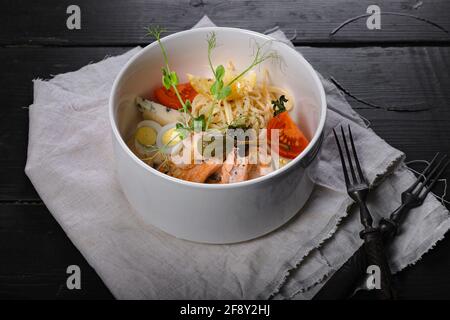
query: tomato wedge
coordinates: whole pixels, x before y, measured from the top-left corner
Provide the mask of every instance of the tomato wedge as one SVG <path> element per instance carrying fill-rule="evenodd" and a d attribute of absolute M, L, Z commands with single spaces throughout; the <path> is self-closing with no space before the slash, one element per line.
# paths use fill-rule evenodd
<path fill-rule="evenodd" d="M 293 121 L 287 111 L 280 113 L 272 118 L 269 122 L 267 128 L 268 143 L 271 144 L 271 138 L 272 130 L 276 129 L 280 130 L 279 133 L 279 155 L 286 158 L 293 159 L 298 155 L 305 149 L 308 144 L 308 141 L 302 132 Z"/>
<path fill-rule="evenodd" d="M 168 91 L 164 86 L 155 90 L 154 95 L 157 102 L 167 107 L 174 109 L 178 109 L 182 108 L 181 102 L 179 100 L 173 88 L 170 88 Z M 197 93 L 190 83 L 183 83 L 177 85 L 177 89 L 183 101 L 190 99 L 191 103 L 197 94 Z"/>

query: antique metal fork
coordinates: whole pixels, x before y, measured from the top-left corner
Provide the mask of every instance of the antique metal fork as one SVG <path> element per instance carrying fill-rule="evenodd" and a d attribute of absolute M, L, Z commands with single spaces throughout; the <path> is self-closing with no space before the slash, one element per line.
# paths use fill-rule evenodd
<path fill-rule="evenodd" d="M 388 243 L 398 233 L 398 229 L 408 212 L 412 209 L 421 206 L 433 187 L 450 163 L 450 160 L 446 161 L 447 156 L 436 153 L 432 160 L 422 172 L 411 186 L 401 194 L 402 203 L 396 210 L 392 212 L 389 218 L 385 218 L 380 221 L 380 227 L 382 234 L 383 242 Z M 318 300 L 344 299 L 349 297 L 355 289 L 358 283 L 366 273 L 366 269 L 368 264 L 364 248 L 360 247 L 346 263 L 331 277 L 314 298 Z"/>
<path fill-rule="evenodd" d="M 357 154 L 350 126 L 349 124 L 348 129 L 348 138 L 352 151 L 351 153 L 342 125 L 341 128 L 342 138 L 347 160 L 345 159 L 339 139 L 335 130 L 333 129 L 334 134 L 338 148 L 344 175 L 348 195 L 358 204 L 360 211 L 360 216 L 361 222 L 364 228 L 360 233 L 360 237 L 364 240 L 364 249 L 366 256 L 368 265 L 378 266 L 380 273 L 380 286 L 377 291 L 379 299 L 393 299 L 394 295 L 391 284 L 391 275 L 384 251 L 382 236 L 380 228 L 374 227 L 372 217 L 366 205 L 366 199 L 369 192 L 369 185 L 362 171 Z"/>
<path fill-rule="evenodd" d="M 381 219 L 380 223 L 380 227 L 383 234 L 383 238 L 386 240 L 390 239 L 396 235 L 398 231 L 398 227 L 405 217 L 407 212 L 414 208 L 418 207 L 423 204 L 426 197 L 450 163 L 450 160 L 446 161 L 447 157 L 446 155 L 440 156 L 440 153 L 436 153 L 433 159 L 410 187 L 401 194 L 402 203 L 395 211 L 391 213 L 390 217 Z"/>

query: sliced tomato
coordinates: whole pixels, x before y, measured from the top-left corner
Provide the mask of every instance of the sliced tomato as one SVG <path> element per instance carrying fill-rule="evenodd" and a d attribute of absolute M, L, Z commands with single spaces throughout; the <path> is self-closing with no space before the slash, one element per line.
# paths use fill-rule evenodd
<path fill-rule="evenodd" d="M 157 102 L 167 107 L 174 109 L 178 109 L 182 108 L 181 102 L 179 100 L 173 88 L 168 89 L 162 87 L 155 90 L 154 95 Z M 183 101 L 190 99 L 191 103 L 197 94 L 197 93 L 190 83 L 183 83 L 177 85 L 177 89 Z"/>
<path fill-rule="evenodd" d="M 271 141 L 272 130 L 276 129 L 280 130 L 279 133 L 279 155 L 286 158 L 293 159 L 298 155 L 305 149 L 308 144 L 308 141 L 302 132 L 293 121 L 290 116 L 288 112 L 282 112 L 270 120 L 267 127 L 267 133 L 269 145 Z"/>

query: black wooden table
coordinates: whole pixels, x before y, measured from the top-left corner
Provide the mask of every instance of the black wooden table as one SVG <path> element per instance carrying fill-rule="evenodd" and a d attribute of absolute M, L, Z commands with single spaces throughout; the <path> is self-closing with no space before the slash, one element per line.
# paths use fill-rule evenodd
<path fill-rule="evenodd" d="M 301 1 L 287 0 L 265 1 L 171 0 L 147 1 L 143 0 L 75 1 L 45 1 L 5 0 L 0 3 L 0 75 L 0 229 L 0 298 L 61 298 L 70 299 L 113 298 L 98 276 L 70 241 L 42 202 L 24 172 L 27 151 L 28 129 L 28 107 L 32 102 L 32 78 L 48 78 L 56 74 L 75 70 L 91 62 L 99 61 L 106 56 L 120 54 L 134 46 L 148 44 L 144 30 L 144 26 L 158 24 L 165 26 L 170 33 L 189 28 L 206 13 L 218 25 L 245 28 L 261 32 L 278 25 L 292 38 L 294 43 L 315 68 L 327 77 L 333 77 L 356 99 L 348 98 L 352 106 L 371 123 L 371 127 L 388 142 L 406 153 L 409 160 L 431 158 L 436 151 L 450 152 L 450 35 L 434 25 L 408 16 L 381 15 L 381 30 L 369 30 L 366 25 L 367 18 L 357 20 L 347 25 L 331 37 L 329 33 L 347 19 L 363 14 L 374 1 L 348 0 L 329 0 Z M 446 237 L 416 265 L 409 267 L 395 276 L 401 298 L 450 298 L 450 237 Z M 420 16 L 450 31 L 450 0 L 412 0 L 394 1 L 380 0 L 375 3 L 384 11 Z M 82 290 L 69 291 L 66 287 L 66 267 L 73 264 L 80 265 L 82 272 Z M 67 7 L 75 3 L 81 8 L 81 30 L 70 30 L 66 27 Z M 414 112 L 394 112 L 385 108 L 404 108 Z M 369 104 L 383 107 L 375 108 Z"/>

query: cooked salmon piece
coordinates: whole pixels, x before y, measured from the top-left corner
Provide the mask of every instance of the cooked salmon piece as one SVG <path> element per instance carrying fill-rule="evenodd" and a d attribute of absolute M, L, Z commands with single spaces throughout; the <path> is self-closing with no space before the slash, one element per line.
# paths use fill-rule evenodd
<path fill-rule="evenodd" d="M 220 183 L 224 184 L 229 183 L 233 183 L 248 180 L 249 173 L 253 166 L 254 165 L 249 163 L 249 158 L 245 157 L 238 159 L 234 148 L 228 155 L 226 160 L 222 166 L 220 173 L 221 175 L 221 179 Z"/>
<path fill-rule="evenodd" d="M 268 174 L 272 172 L 273 170 L 273 169 L 270 165 L 256 164 L 258 165 L 254 165 L 252 169 L 249 173 L 249 179 L 254 179 Z"/>
<path fill-rule="evenodd" d="M 220 169 L 222 165 L 211 161 L 201 163 L 188 166 L 178 166 L 172 163 L 168 165 L 168 168 L 160 168 L 159 170 L 173 177 L 188 181 L 201 183 L 205 182 L 208 178 L 210 176 Z"/>

